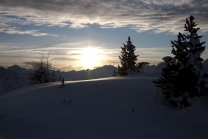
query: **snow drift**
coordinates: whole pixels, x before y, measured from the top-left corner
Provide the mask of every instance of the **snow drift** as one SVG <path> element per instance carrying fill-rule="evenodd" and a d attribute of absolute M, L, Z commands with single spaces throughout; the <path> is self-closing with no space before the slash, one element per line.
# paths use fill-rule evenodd
<path fill-rule="evenodd" d="M 193 139 L 199 138 L 204 139 L 208 138 L 208 110 L 207 112 L 208 104 L 207 98 L 196 99 L 192 107 L 182 110 L 176 110 L 166 105 L 162 105 L 159 91 L 151 82 L 159 77 L 153 74 L 142 74 L 135 76 L 117 77 L 80 81 L 66 81 L 64 88 L 59 88 L 60 82 L 28 86 L 8 93 L 0 96 L 0 135 L 5 139 L 53 139 L 57 138 L 62 139 L 136 139 L 145 139 L 159 139 L 163 138 L 174 139 L 182 139 L 186 138 Z"/>

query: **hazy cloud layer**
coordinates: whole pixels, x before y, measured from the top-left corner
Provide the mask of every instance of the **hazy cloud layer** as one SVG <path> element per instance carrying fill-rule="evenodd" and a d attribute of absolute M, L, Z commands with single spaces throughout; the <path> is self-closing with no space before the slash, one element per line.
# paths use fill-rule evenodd
<path fill-rule="evenodd" d="M 128 27 L 139 32 L 150 30 L 154 30 L 156 33 L 165 32 L 167 31 L 172 33 L 176 33 L 183 30 L 183 26 L 186 18 L 193 14 L 196 18 L 196 21 L 203 32 L 208 32 L 208 15 L 207 17 L 208 9 L 208 0 L 202 0 L 199 1 L 195 0 L 128 0 L 78 0 L 17 0 L 19 1 L 11 0 L 0 0 L 0 21 L 1 19 L 0 28 L 0 32 L 5 32 L 9 34 L 31 34 L 35 36 L 54 35 L 54 34 L 41 33 L 39 30 L 22 30 L 16 27 L 32 24 L 38 26 L 43 25 L 75 28 L 77 29 L 86 27 L 90 24 L 97 24 L 104 28 L 109 28 Z"/>
<path fill-rule="evenodd" d="M 66 68 L 72 67 L 77 70 L 80 66 L 86 63 L 85 57 L 90 54 L 86 54 L 86 50 L 88 50 L 88 47 L 82 47 L 84 46 L 82 45 L 87 43 L 85 41 L 81 42 L 75 42 L 58 44 L 46 47 L 34 46 L 25 47 L 20 44 L 6 43 L 0 43 L 0 60 L 1 66 L 7 67 L 12 65 L 15 64 L 23 66 L 21 67 L 30 68 L 34 66 L 30 63 L 39 62 L 41 57 L 45 58 L 49 55 L 49 60 L 54 64 L 55 64 L 57 69 L 62 69 L 62 70 Z M 98 60 L 101 65 L 112 64 L 109 62 L 112 57 L 117 56 L 116 61 L 119 61 L 118 56 L 121 50 L 117 49 L 105 49 L 97 47 L 92 47 L 94 50 L 94 54 L 99 55 L 99 57 L 103 57 L 107 61 L 103 61 L 103 59 Z M 11 61 L 10 63 L 8 62 Z"/>

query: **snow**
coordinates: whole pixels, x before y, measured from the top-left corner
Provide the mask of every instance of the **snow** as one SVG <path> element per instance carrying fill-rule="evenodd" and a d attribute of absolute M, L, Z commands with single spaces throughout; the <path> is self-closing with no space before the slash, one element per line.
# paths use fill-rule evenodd
<path fill-rule="evenodd" d="M 0 135 L 5 139 L 53 139 L 57 138 L 62 139 L 137 139 L 145 139 L 159 139 L 163 138 L 174 139 L 182 139 L 186 138 L 193 139 L 199 138 L 204 139 L 208 138 L 208 119 L 207 121 L 208 113 L 208 103 L 207 98 L 197 98 L 192 107 L 180 110 L 176 110 L 167 105 L 163 105 L 160 91 L 152 83 L 152 81 L 158 79 L 158 73 L 153 73 L 122 77 L 116 77 L 79 81 L 66 81 L 64 87 L 60 89 L 61 82 L 59 82 L 35 85 L 24 87 L 8 93 L 0 95 Z"/>
<path fill-rule="evenodd" d="M 2 94 L 13 90 L 29 84 L 27 80 L 29 73 L 29 69 L 27 73 L 27 70 L 16 65 L 13 66 L 9 67 L 6 69 L 2 67 L 0 67 L 0 94 Z"/>
<path fill-rule="evenodd" d="M 2 67 L 0 67 L 0 94 L 2 94 L 24 86 L 29 85 L 28 76 L 32 71 L 33 70 L 27 70 L 16 65 L 9 67 L 6 69 Z M 56 71 L 58 80 L 59 76 L 64 77 L 66 81 L 67 80 L 82 80 L 99 78 L 112 77 L 113 71 L 118 71 L 118 69 L 117 68 L 113 66 L 109 66 L 105 65 L 106 66 L 95 68 L 97 69 L 92 70 L 88 70 L 74 71 L 74 70 L 67 72 Z M 166 65 L 165 64 L 163 61 L 161 64 L 160 62 L 157 66 L 153 65 L 147 65 L 143 67 L 142 71 L 146 73 L 153 73 L 157 72 L 160 73 L 162 68 Z M 203 72 L 208 74 L 208 59 L 203 62 Z M 207 85 L 208 87 L 208 82 Z"/>
<path fill-rule="evenodd" d="M 0 94 L 6 93 L 15 89 L 17 89 L 24 86 L 29 85 L 30 81 L 28 79 L 29 76 L 32 71 L 33 70 L 27 69 L 29 70 L 20 67 L 20 66 L 15 65 L 7 68 L 0 67 Z M 106 65 L 102 67 L 97 67 L 96 69 L 90 70 L 72 71 L 66 72 L 56 71 L 58 81 L 59 76 L 61 76 L 65 78 L 65 80 L 82 80 L 98 78 L 111 77 L 114 70 L 118 71 L 117 70 L 117 68 L 113 66 L 109 65 Z"/>

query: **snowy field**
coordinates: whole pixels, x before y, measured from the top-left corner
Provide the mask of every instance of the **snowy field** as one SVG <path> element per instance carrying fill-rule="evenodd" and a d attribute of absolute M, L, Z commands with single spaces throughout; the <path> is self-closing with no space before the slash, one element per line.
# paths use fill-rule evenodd
<path fill-rule="evenodd" d="M 162 105 L 161 100 L 161 95 L 156 87 L 152 84 L 152 80 L 158 79 L 158 74 L 143 74 L 135 76 L 106 78 L 83 81 L 66 81 L 64 88 L 59 88 L 60 82 L 28 86 L 5 94 L 0 96 L 0 139 L 208 139 L 208 98 L 200 98 L 195 100 L 192 107 L 181 110 L 176 110 L 167 105 Z"/>

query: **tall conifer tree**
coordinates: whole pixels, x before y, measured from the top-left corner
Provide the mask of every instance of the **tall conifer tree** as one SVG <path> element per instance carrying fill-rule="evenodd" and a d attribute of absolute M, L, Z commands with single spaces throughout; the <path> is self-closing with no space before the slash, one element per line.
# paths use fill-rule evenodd
<path fill-rule="evenodd" d="M 138 72 L 138 67 L 136 65 L 137 57 L 134 53 L 135 49 L 135 47 L 132 43 L 130 39 L 130 37 L 128 37 L 128 39 L 127 44 L 122 44 L 125 46 L 121 47 L 122 51 L 121 52 L 121 56 L 119 56 L 120 62 L 121 62 L 121 66 L 118 65 L 118 74 L 121 76 L 128 75 L 129 73 L 133 74 L 134 72 Z"/>
<path fill-rule="evenodd" d="M 118 65 L 118 73 L 121 77 L 122 76 L 128 75 L 128 71 L 127 73 L 128 67 L 128 57 L 127 48 L 125 44 L 124 43 L 124 47 L 121 47 L 122 51 L 121 52 L 121 56 L 119 56 L 120 62 L 121 62 L 121 66 Z"/>
<path fill-rule="evenodd" d="M 132 43 L 130 39 L 130 35 L 128 38 L 128 40 L 126 46 L 128 53 L 128 68 L 129 72 L 134 73 L 135 71 L 136 73 L 138 68 L 136 67 L 137 55 L 135 55 L 134 50 L 135 52 L 136 48 Z"/>
<path fill-rule="evenodd" d="M 163 58 L 165 63 L 165 67 L 162 70 L 162 77 L 156 81 L 152 82 L 156 84 L 156 86 L 161 88 L 164 94 L 166 99 L 168 99 L 170 103 L 174 105 L 175 107 L 179 108 L 191 106 L 191 103 L 190 98 L 203 95 L 207 90 L 205 86 L 205 80 L 206 76 L 205 74 L 201 72 L 203 67 L 202 68 L 202 63 L 203 59 L 200 57 L 205 48 L 203 45 L 205 42 L 200 43 L 200 38 L 203 36 L 198 36 L 196 32 L 200 29 L 195 27 L 198 25 L 194 22 L 194 17 L 190 15 L 189 19 L 186 19 L 186 23 L 184 27 L 187 34 L 182 34 L 179 32 L 177 41 L 171 41 L 172 45 L 172 52 L 171 52 L 174 56 L 173 58 L 168 56 Z"/>

